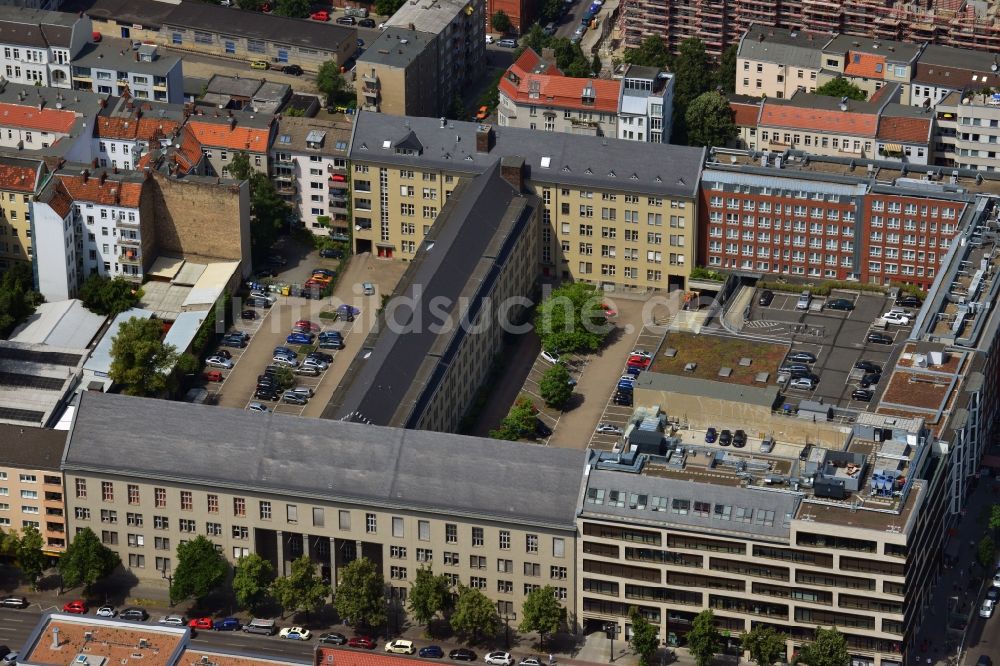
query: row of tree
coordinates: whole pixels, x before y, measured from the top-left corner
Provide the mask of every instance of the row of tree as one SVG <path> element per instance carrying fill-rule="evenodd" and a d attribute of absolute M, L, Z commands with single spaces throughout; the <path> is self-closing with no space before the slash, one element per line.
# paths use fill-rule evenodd
<path fill-rule="evenodd" d="M 33 314 L 37 306 L 45 300 L 38 292 L 34 291 L 32 270 L 29 264 L 20 262 L 5 271 L 0 279 L 0 338 L 6 338 L 16 326 Z"/>

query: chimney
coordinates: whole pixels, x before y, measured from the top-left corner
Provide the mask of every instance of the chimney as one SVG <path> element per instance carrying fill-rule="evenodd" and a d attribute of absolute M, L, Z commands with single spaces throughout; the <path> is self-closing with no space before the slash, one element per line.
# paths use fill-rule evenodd
<path fill-rule="evenodd" d="M 479 153 L 489 153 L 494 145 L 495 136 L 492 125 L 488 124 L 479 124 L 476 130 L 476 151 Z"/>
<path fill-rule="evenodd" d="M 52 640 L 51 649 L 57 649 L 60 647 L 59 634 L 59 629 L 56 625 L 52 629 Z"/>
<path fill-rule="evenodd" d="M 443 116 L 440 119 L 440 128 L 446 128 L 447 126 L 447 118 Z"/>
<path fill-rule="evenodd" d="M 39 99 L 38 105 L 38 109 L 39 111 L 43 110 L 43 109 L 45 105 L 45 100 L 43 99 Z"/>
<path fill-rule="evenodd" d="M 103 186 L 105 182 L 107 177 L 107 173 L 106 170 L 101 172 L 99 179 L 99 184 Z"/>
<path fill-rule="evenodd" d="M 233 130 L 234 130 L 237 124 L 237 119 L 234 117 L 230 119 L 230 123 L 229 123 L 231 132 Z"/>
<path fill-rule="evenodd" d="M 549 63 L 555 62 L 556 58 L 554 48 L 550 47 L 544 47 L 542 50 L 542 58 Z"/>
<path fill-rule="evenodd" d="M 87 169 L 84 169 L 81 174 L 82 181 L 86 184 L 88 182 L 90 173 Z"/>
<path fill-rule="evenodd" d="M 98 160 L 97 158 L 93 158 L 91 162 L 91 167 L 95 169 L 97 168 L 98 164 Z"/>
<path fill-rule="evenodd" d="M 523 157 L 515 156 L 506 156 L 501 159 L 500 175 L 502 179 L 506 181 L 520 193 L 524 191 L 524 173 L 525 161 Z"/>

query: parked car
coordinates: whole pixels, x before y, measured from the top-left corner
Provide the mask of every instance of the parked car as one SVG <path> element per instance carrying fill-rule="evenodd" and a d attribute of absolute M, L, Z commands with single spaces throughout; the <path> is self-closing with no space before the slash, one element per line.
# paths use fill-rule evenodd
<path fill-rule="evenodd" d="M 113 618 L 117 616 L 118 612 L 113 606 L 105 605 L 97 609 L 96 614 L 97 617 Z"/>
<path fill-rule="evenodd" d="M 252 290 L 250 293 L 250 298 L 263 299 L 273 304 L 277 299 L 274 295 L 268 292 L 260 290 Z"/>
<path fill-rule="evenodd" d="M 184 617 L 180 615 L 168 615 L 161 617 L 158 621 L 159 624 L 182 627 L 186 625 L 186 621 Z"/>
<path fill-rule="evenodd" d="M 807 290 L 803 290 L 800 294 L 795 307 L 798 310 L 808 310 L 812 299 L 811 291 Z"/>
<path fill-rule="evenodd" d="M 311 352 L 307 355 L 307 359 L 315 359 L 324 362 L 328 364 L 333 362 L 333 356 L 323 352 L 315 351 Z"/>
<path fill-rule="evenodd" d="M 867 335 L 866 340 L 868 343 L 881 344 L 893 344 L 893 337 L 887 334 L 878 332 L 871 332 Z"/>
<path fill-rule="evenodd" d="M 232 617 L 228 617 L 212 622 L 211 628 L 216 631 L 239 631 L 242 627 L 242 625 L 238 618 Z"/>
<path fill-rule="evenodd" d="M 732 443 L 732 435 L 731 431 L 727 429 L 723 429 L 719 435 L 718 441 L 721 446 L 730 446 Z"/>
<path fill-rule="evenodd" d="M 495 651 L 487 654 L 484 659 L 485 663 L 491 666 L 511 666 L 514 664 L 514 660 L 511 654 L 507 652 Z"/>
<path fill-rule="evenodd" d="M 892 324 L 904 326 L 909 325 L 910 318 L 900 313 L 890 311 L 882 315 L 882 319 L 888 324 Z"/>
<path fill-rule="evenodd" d="M 881 374 L 872 372 L 870 373 L 866 373 L 862 378 L 859 383 L 861 388 L 867 388 L 874 385 L 878 384 L 881 378 Z"/>
<path fill-rule="evenodd" d="M 334 632 L 322 633 L 318 638 L 318 642 L 321 643 L 335 645 L 345 645 L 347 642 L 347 638 L 342 634 Z"/>
<path fill-rule="evenodd" d="M 240 316 L 242 320 L 255 320 L 258 316 L 257 311 L 250 309 L 248 309 L 241 312 Z"/>
<path fill-rule="evenodd" d="M 596 432 L 602 434 L 618 435 L 619 436 L 623 434 L 623 430 L 618 426 L 608 423 L 604 422 L 599 424 L 596 429 Z"/>
<path fill-rule="evenodd" d="M 815 355 L 809 352 L 800 351 L 798 352 L 793 352 L 786 357 L 786 361 L 801 363 L 812 363 L 816 362 L 817 358 Z"/>
<path fill-rule="evenodd" d="M 998 567 L 995 572 L 993 577 L 992 584 L 993 587 L 1000 587 L 1000 567 Z"/>
<path fill-rule="evenodd" d="M 303 641 L 311 639 L 311 632 L 307 629 L 296 626 L 291 627 L 287 627 L 281 630 L 279 634 L 280 638 L 291 640 L 301 640 Z"/>
<path fill-rule="evenodd" d="M 205 360 L 206 365 L 223 369 L 231 369 L 233 366 L 233 361 L 229 359 L 218 356 L 210 356 Z"/>
<path fill-rule="evenodd" d="M 847 311 L 852 311 L 855 307 L 853 303 L 849 299 L 839 298 L 837 299 L 828 300 L 824 305 L 825 309 Z"/>
<path fill-rule="evenodd" d="M 268 70 L 270 67 L 269 63 L 265 60 L 255 60 L 250 63 L 251 69 L 258 70 Z"/>
<path fill-rule="evenodd" d="M 761 306 L 766 306 L 770 305 L 774 297 L 774 293 L 770 290 L 765 289 L 761 293 L 758 299 L 758 304 Z"/>
<path fill-rule="evenodd" d="M 330 269 L 320 268 L 314 268 L 312 272 L 313 275 L 323 275 L 332 278 L 336 277 L 336 272 Z"/>
<path fill-rule="evenodd" d="M 369 282 L 365 282 L 362 284 L 363 290 L 363 295 L 370 296 L 375 294 L 375 287 L 373 283 Z"/>
<path fill-rule="evenodd" d="M 543 662 L 539 657 L 533 656 L 523 657 L 519 662 L 519 666 L 543 666 Z"/>
<path fill-rule="evenodd" d="M 353 317 L 361 313 L 360 309 L 347 304 L 342 304 L 337 307 L 335 311 L 339 316 L 347 319 L 347 321 L 353 321 Z"/>
<path fill-rule="evenodd" d="M 299 367 L 299 368 L 295 370 L 295 373 L 303 376 L 317 376 L 320 374 L 320 370 L 318 368 L 310 366 Z M 323 347 L 322 343 L 320 346 Z"/>
<path fill-rule="evenodd" d="M 301 76 L 303 73 L 303 69 L 299 65 L 292 64 L 286 65 L 282 68 L 282 72 L 289 75 L 297 76 Z"/>
<path fill-rule="evenodd" d="M 297 358 L 297 352 L 289 347 L 283 345 L 279 345 L 273 348 L 273 355 L 283 355 L 288 356 L 292 358 Z"/>
<path fill-rule="evenodd" d="M 231 336 L 228 335 L 223 337 L 220 341 L 220 346 L 239 348 L 245 348 L 247 345 L 247 341 L 241 337 Z"/>
<path fill-rule="evenodd" d="M 652 355 L 648 352 L 644 350 L 640 349 L 635 349 L 630 353 L 630 357 L 636 357 L 644 359 L 651 359 Z"/>
<path fill-rule="evenodd" d="M 298 367 L 299 364 L 297 360 L 286 357 L 288 356 L 277 355 L 272 358 L 272 362 L 276 365 L 280 366 L 284 366 L 293 368 Z"/>
<path fill-rule="evenodd" d="M 490 113 L 488 105 L 481 105 L 475 115 L 476 120 L 482 121 L 487 119 Z"/>
<path fill-rule="evenodd" d="M 150 617 L 145 609 L 138 607 L 129 607 L 121 611 L 119 618 L 124 620 L 137 621 L 145 621 Z"/>
<path fill-rule="evenodd" d="M 88 611 L 88 607 L 83 600 L 72 600 L 63 605 L 63 612 L 74 614 L 86 614 Z"/>
<path fill-rule="evenodd" d="M 347 645 L 351 647 L 367 649 L 371 650 L 375 649 L 375 642 L 369 636 L 354 636 L 349 639 Z"/>
<path fill-rule="evenodd" d="M 312 343 L 315 337 L 310 333 L 292 333 L 287 336 L 286 341 L 289 344 L 307 345 Z"/>
<path fill-rule="evenodd" d="M 307 332 L 318 333 L 320 330 L 320 326 L 314 322 L 307 320 L 298 320 L 294 325 L 295 328 L 300 328 L 305 330 L 302 332 Z"/>
<path fill-rule="evenodd" d="M 269 411 L 267 407 L 262 404 L 258 402 L 252 402 L 248 404 L 247 409 L 249 411 L 257 413 L 266 413 Z"/>
<path fill-rule="evenodd" d="M 397 639 L 388 642 L 385 644 L 384 651 L 388 653 L 412 655 L 416 651 L 411 640 Z"/>
<path fill-rule="evenodd" d="M 430 645 L 419 649 L 418 656 L 424 658 L 440 658 L 444 657 L 444 653 L 441 647 L 434 645 Z"/>
<path fill-rule="evenodd" d="M 561 362 L 561 359 L 559 353 L 554 351 L 542 350 L 541 355 L 540 353 L 542 359 L 552 364 L 557 364 Z"/>
<path fill-rule="evenodd" d="M 308 399 L 302 395 L 286 391 L 282 396 L 282 402 L 289 404 L 302 406 L 308 404 Z"/>
<path fill-rule="evenodd" d="M 631 393 L 623 393 L 619 391 L 614 394 L 613 400 L 614 404 L 622 406 L 632 406 L 633 402 L 633 398 Z"/>
<path fill-rule="evenodd" d="M 811 377 L 799 377 L 791 380 L 789 384 L 791 388 L 806 390 L 813 390 L 815 387 L 815 383 Z"/>
<path fill-rule="evenodd" d="M 868 372 L 875 373 L 882 373 L 882 368 L 878 365 L 871 361 L 867 360 L 859 360 L 854 364 L 854 368 L 864 370 Z"/>
<path fill-rule="evenodd" d="M 310 18 L 313 20 L 326 22 L 330 20 L 330 16 L 328 11 L 324 10 L 320 10 L 310 14 Z"/>
<path fill-rule="evenodd" d="M 747 436 L 745 431 L 741 429 L 737 429 L 734 433 L 733 440 L 733 446 L 736 448 L 742 448 L 746 446 L 747 440 Z"/>
<path fill-rule="evenodd" d="M 315 367 L 320 370 L 325 370 L 329 367 L 327 363 L 315 358 L 306 358 L 301 364 L 308 367 Z"/>
<path fill-rule="evenodd" d="M 504 48 L 508 48 L 513 49 L 517 48 L 517 40 L 510 38 L 504 38 L 497 41 L 497 46 Z"/>
<path fill-rule="evenodd" d="M 718 433 L 715 427 L 710 427 L 706 430 L 705 439 L 705 443 L 713 443 L 717 441 L 718 437 Z"/>
<path fill-rule="evenodd" d="M 540 437 L 545 438 L 550 437 L 553 433 L 552 429 L 548 426 L 542 421 L 536 417 L 535 428 L 535 434 Z"/>
<path fill-rule="evenodd" d="M 799 363 L 786 363 L 779 367 L 779 373 L 789 374 L 794 377 L 798 375 L 807 374 L 811 372 L 810 368 L 807 365 Z"/>
<path fill-rule="evenodd" d="M 209 630 L 213 629 L 214 623 L 211 617 L 202 617 L 198 618 L 193 618 L 188 622 L 188 626 L 193 629 L 200 630 Z"/>
<path fill-rule="evenodd" d="M 852 391 L 851 399 L 863 402 L 869 402 L 873 399 L 874 392 L 870 389 L 865 388 L 865 389 L 860 388 Z"/>
<path fill-rule="evenodd" d="M 331 248 L 324 248 L 319 251 L 319 256 L 325 258 L 330 258 L 334 259 L 338 258 L 342 258 L 344 254 L 342 250 Z"/>
<path fill-rule="evenodd" d="M 983 654 L 985 655 L 980 655 L 976 663 L 976 666 L 993 666 L 991 658 L 987 655 Z"/>
<path fill-rule="evenodd" d="M 917 308 L 921 306 L 922 302 L 920 298 L 911 294 L 900 294 L 897 298 L 895 302 L 897 306 Z"/>
<path fill-rule="evenodd" d="M 319 340 L 318 345 L 319 349 L 327 349 L 340 350 L 345 348 L 345 345 L 342 339 L 338 338 L 326 338 Z"/>
<path fill-rule="evenodd" d="M 9 596 L 0 600 L 0 606 L 7 608 L 21 609 L 26 608 L 29 604 L 27 599 L 22 596 Z"/>
<path fill-rule="evenodd" d="M 983 618 L 991 618 L 993 614 L 995 607 L 995 602 L 989 599 L 985 599 L 982 604 L 979 611 L 979 616 Z"/>
<path fill-rule="evenodd" d="M 355 18 L 350 16 L 343 16 L 336 19 L 336 23 L 342 25 L 347 25 L 354 26 L 357 22 Z"/>
<path fill-rule="evenodd" d="M 478 658 L 475 652 L 466 648 L 460 648 L 449 651 L 448 658 L 452 660 L 465 661 L 474 661 Z"/>
<path fill-rule="evenodd" d="M 376 28 L 376 23 L 373 19 L 369 18 L 360 18 L 357 24 L 361 27 L 370 28 Z"/>

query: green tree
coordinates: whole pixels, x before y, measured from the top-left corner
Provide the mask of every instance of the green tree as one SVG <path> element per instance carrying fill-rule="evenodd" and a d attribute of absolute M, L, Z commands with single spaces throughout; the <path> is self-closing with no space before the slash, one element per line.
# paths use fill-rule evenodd
<path fill-rule="evenodd" d="M 551 37 L 547 36 L 539 23 L 534 23 L 525 34 L 518 39 L 520 46 L 519 52 L 523 52 L 526 48 L 530 48 L 540 55 L 543 48 L 547 47 L 551 42 Z M 558 0 L 561 5 L 563 0 Z"/>
<path fill-rule="evenodd" d="M 989 528 L 995 532 L 1000 531 L 1000 504 L 993 504 L 990 511 L 990 515 L 988 523 Z"/>
<path fill-rule="evenodd" d="M 47 559 L 42 549 L 44 544 L 43 539 L 38 529 L 30 525 L 23 529 L 22 533 L 17 539 L 14 550 L 18 565 L 23 575 L 29 580 L 32 590 L 36 589 L 37 583 L 46 568 Z"/>
<path fill-rule="evenodd" d="M 701 612 L 694 618 L 691 629 L 688 633 L 687 637 L 689 652 L 695 659 L 697 666 L 709 666 L 715 654 L 719 652 L 721 644 L 721 635 L 715 625 L 714 614 L 712 610 L 708 609 Z"/>
<path fill-rule="evenodd" d="M 493 14 L 491 21 L 491 25 L 494 31 L 501 33 L 506 34 L 511 30 L 512 24 L 511 20 L 504 10 L 499 10 Z"/>
<path fill-rule="evenodd" d="M 282 366 L 275 371 L 275 376 L 278 386 L 283 390 L 291 388 L 295 383 L 295 376 L 290 368 Z"/>
<path fill-rule="evenodd" d="M 413 618 L 420 624 L 429 625 L 439 612 L 443 612 L 449 607 L 451 600 L 449 579 L 444 575 L 435 575 L 430 567 L 420 567 L 417 571 L 408 595 L 407 606 Z"/>
<path fill-rule="evenodd" d="M 245 151 L 240 150 L 232 159 L 229 164 L 225 167 L 224 172 L 231 178 L 242 181 L 245 180 L 250 180 L 255 172 L 254 168 L 251 166 L 249 154 Z"/>
<path fill-rule="evenodd" d="M 235 565 L 232 587 L 238 604 L 248 610 L 253 611 L 260 607 L 269 596 L 269 584 L 274 571 L 270 562 L 255 552 L 240 558 Z"/>
<path fill-rule="evenodd" d="M 271 594 L 286 613 L 305 612 L 307 616 L 313 612 L 318 612 L 324 605 L 331 592 L 330 586 L 324 582 L 317 573 L 316 568 L 308 555 L 304 554 L 291 563 L 291 572 L 289 576 L 276 578 L 271 585 Z M 353 615 L 349 617 L 356 619 Z"/>
<path fill-rule="evenodd" d="M 240 9 L 252 11 L 261 11 L 265 0 L 237 0 L 236 4 Z"/>
<path fill-rule="evenodd" d="M 530 398 L 523 395 L 517 398 L 498 428 L 490 431 L 491 438 L 515 441 L 534 433 L 536 426 L 537 410 Z"/>
<path fill-rule="evenodd" d="M 276 0 L 274 7 L 274 14 L 281 16 L 295 18 L 305 18 L 310 15 L 311 7 L 309 0 Z"/>
<path fill-rule="evenodd" d="M 404 4 L 406 0 L 375 0 L 374 7 L 376 14 L 388 17 L 392 15 Z"/>
<path fill-rule="evenodd" d="M 786 644 L 787 636 L 770 627 L 756 624 L 750 631 L 742 636 L 741 643 L 743 650 L 749 652 L 750 659 L 759 666 L 770 666 L 785 659 L 786 653 Z"/>
<path fill-rule="evenodd" d="M 120 558 L 115 552 L 104 546 L 88 526 L 76 533 L 57 564 L 62 580 L 62 587 L 69 589 L 74 588 L 82 584 L 84 593 L 88 593 L 91 586 L 97 581 L 109 575 L 120 563 Z"/>
<path fill-rule="evenodd" d="M 700 95 L 712 88 L 712 70 L 710 66 L 703 42 L 697 38 L 687 38 L 680 44 L 678 55 L 674 63 L 675 99 L 676 105 L 681 109 L 686 110 L 688 104 Z"/>
<path fill-rule="evenodd" d="M 33 289 L 33 277 L 32 270 L 29 264 L 19 262 L 5 271 L 0 279 L 0 338 L 4 338 L 19 324 L 34 312 L 38 304 L 44 301 L 43 297 Z"/>
<path fill-rule="evenodd" d="M 337 101 L 341 93 L 347 89 L 347 84 L 336 62 L 331 60 L 325 62 L 319 67 L 316 77 L 316 85 L 318 90 L 326 96 L 328 104 L 332 104 Z"/>
<path fill-rule="evenodd" d="M 696 98 L 688 105 L 685 115 L 685 122 L 688 143 L 693 146 L 724 147 L 737 136 L 738 130 L 735 124 L 732 110 L 727 99 L 715 90 L 703 94 Z"/>
<path fill-rule="evenodd" d="M 191 597 L 201 599 L 220 586 L 226 579 L 228 564 L 213 542 L 199 534 L 195 539 L 179 544 L 176 550 L 177 562 L 170 585 L 169 593 L 172 604 Z"/>
<path fill-rule="evenodd" d="M 624 62 L 642 66 L 656 67 L 661 69 L 668 68 L 671 62 L 671 56 L 666 45 L 659 35 L 650 35 L 643 39 L 638 48 L 625 50 Z"/>
<path fill-rule="evenodd" d="M 573 394 L 573 388 L 568 370 L 563 364 L 556 364 L 546 370 L 539 384 L 539 392 L 541 397 L 549 407 L 560 409 L 566 404 Z"/>
<path fill-rule="evenodd" d="M 717 68 L 715 72 L 714 79 L 715 86 L 720 89 L 725 94 L 730 94 L 735 93 L 736 72 L 737 62 L 737 44 L 732 44 L 723 51 Z"/>
<path fill-rule="evenodd" d="M 178 360 L 178 355 L 174 346 L 164 344 L 161 339 L 162 332 L 161 325 L 158 320 L 133 317 L 122 324 L 112 340 L 111 355 L 112 360 L 109 375 L 114 382 L 124 386 L 124 393 L 136 396 L 151 396 L 166 390 L 169 384 L 169 374 Z"/>
<path fill-rule="evenodd" d="M 257 263 L 264 259 L 277 238 L 279 230 L 285 225 L 292 211 L 291 207 L 278 193 L 273 183 L 266 174 L 257 172 L 250 178 L 251 198 L 251 238 L 253 261 Z"/>
<path fill-rule="evenodd" d="M 534 25 L 550 22 L 558 23 L 562 16 L 564 0 L 542 0 L 539 6 L 539 22 Z"/>
<path fill-rule="evenodd" d="M 175 372 L 179 375 L 192 375 L 197 373 L 201 368 L 201 362 L 198 357 L 190 353 L 182 353 L 179 357 L 175 367 Z"/>
<path fill-rule="evenodd" d="M 556 598 L 554 589 L 549 585 L 532 590 L 523 602 L 522 611 L 522 620 L 518 629 L 523 632 L 537 632 L 540 637 L 540 643 L 544 644 L 545 636 L 553 634 L 558 630 L 563 618 L 564 610 Z"/>
<path fill-rule="evenodd" d="M 846 97 L 851 100 L 862 101 L 866 99 L 867 93 L 855 84 L 842 77 L 837 77 L 816 88 L 815 94 L 841 98 Z"/>
<path fill-rule="evenodd" d="M 566 77 L 585 78 L 590 76 L 592 63 L 583 52 L 579 44 L 575 44 L 565 38 L 551 38 L 548 45 L 553 49 L 557 66 Z"/>
<path fill-rule="evenodd" d="M 981 566 L 988 569 L 992 567 L 994 562 L 994 557 L 996 549 L 993 537 L 985 534 L 979 542 L 977 548 L 977 559 Z"/>
<path fill-rule="evenodd" d="M 457 633 L 475 640 L 480 636 L 493 637 L 499 631 L 501 624 L 494 602 L 479 590 L 460 585 L 454 610 L 449 618 L 451 628 Z"/>
<path fill-rule="evenodd" d="M 594 76 L 600 76 L 603 68 L 603 64 L 598 54 L 595 52 L 592 59 L 591 64 L 591 70 Z"/>
<path fill-rule="evenodd" d="M 828 629 L 820 627 L 816 629 L 816 637 L 813 642 L 803 645 L 799 653 L 798 662 L 812 666 L 848 666 L 850 662 L 846 639 L 835 627 Z"/>
<path fill-rule="evenodd" d="M 606 319 L 601 304 L 601 297 L 595 286 L 582 283 L 571 283 L 554 290 L 538 307 L 535 318 L 535 328 L 540 338 L 544 349 L 563 352 L 586 351 L 594 351 L 600 347 L 611 328 Z"/>
<path fill-rule="evenodd" d="M 639 656 L 639 666 L 653 666 L 655 654 L 659 645 L 658 628 L 647 620 L 636 607 L 630 607 L 629 615 L 632 626 L 632 635 L 629 641 L 632 648 Z"/>
<path fill-rule="evenodd" d="M 360 557 L 350 563 L 340 571 L 339 580 L 334 602 L 337 611 L 341 618 L 348 618 L 356 625 L 367 628 L 378 627 L 386 621 L 386 606 L 384 596 L 384 580 L 380 570 L 368 558 Z"/>
<path fill-rule="evenodd" d="M 80 289 L 79 297 L 88 309 L 98 314 L 112 317 L 135 306 L 141 297 L 143 292 L 138 285 L 121 277 L 110 279 L 93 272 L 84 282 Z"/>

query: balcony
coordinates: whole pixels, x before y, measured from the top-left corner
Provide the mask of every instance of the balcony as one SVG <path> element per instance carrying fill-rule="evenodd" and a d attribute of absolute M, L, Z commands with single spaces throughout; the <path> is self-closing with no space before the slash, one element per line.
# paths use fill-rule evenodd
<path fill-rule="evenodd" d="M 291 196 L 296 194 L 298 190 L 297 186 L 292 183 L 279 181 L 275 183 L 275 188 L 278 194 L 287 196 Z"/>
<path fill-rule="evenodd" d="M 331 177 L 328 182 L 329 182 L 329 188 L 333 190 L 341 190 L 346 191 L 350 187 L 350 183 L 347 181 L 346 177 L 342 180 L 338 180 L 333 177 Z"/>
<path fill-rule="evenodd" d="M 376 88 L 366 87 L 368 86 L 362 88 L 362 92 L 367 99 L 376 100 L 379 94 L 379 90 Z"/>
<path fill-rule="evenodd" d="M 141 246 L 141 239 L 139 238 L 120 237 L 118 240 L 118 244 L 126 246 L 139 247 Z"/>
<path fill-rule="evenodd" d="M 366 111 L 377 112 L 380 110 L 376 104 L 371 104 L 367 103 L 362 105 L 362 109 Z"/>
<path fill-rule="evenodd" d="M 141 259 L 139 253 L 134 251 L 123 251 L 118 258 L 121 263 L 130 264 L 141 264 Z"/>
<path fill-rule="evenodd" d="M 378 76 L 373 73 L 371 74 L 362 74 L 361 78 L 364 83 L 374 86 L 379 86 L 379 81 Z"/>

